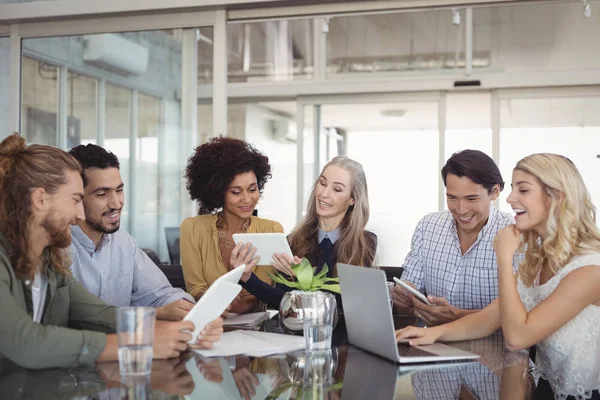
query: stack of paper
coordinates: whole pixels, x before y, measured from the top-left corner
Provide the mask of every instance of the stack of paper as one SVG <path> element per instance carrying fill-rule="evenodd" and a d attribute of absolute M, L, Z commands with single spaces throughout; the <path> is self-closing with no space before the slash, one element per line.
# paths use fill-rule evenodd
<path fill-rule="evenodd" d="M 228 317 L 224 320 L 224 326 L 229 328 L 248 329 L 252 329 L 254 328 L 266 320 L 271 318 L 278 313 L 278 311 L 272 310 L 267 310 L 269 311 L 243 314 L 230 313 Z"/>
<path fill-rule="evenodd" d="M 305 337 L 282 334 L 253 331 L 236 330 L 238 331 L 224 332 L 220 341 L 214 343 L 213 348 L 205 350 L 201 349 L 193 349 L 194 352 L 205 357 L 220 357 L 238 355 L 246 355 L 256 357 L 262 357 L 274 354 L 287 353 L 305 348 Z"/>

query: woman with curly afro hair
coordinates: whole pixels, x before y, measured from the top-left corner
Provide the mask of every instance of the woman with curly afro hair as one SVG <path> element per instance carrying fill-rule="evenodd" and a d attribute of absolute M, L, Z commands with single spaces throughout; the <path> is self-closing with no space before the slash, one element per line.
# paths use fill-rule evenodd
<path fill-rule="evenodd" d="M 216 137 L 197 147 L 189 159 L 185 173 L 190 198 L 199 202 L 199 215 L 185 220 L 181 223 L 180 245 L 181 261 L 187 290 L 196 300 L 200 298 L 212 283 L 230 270 L 244 263 L 248 266 L 247 271 L 255 270 L 257 276 L 269 286 L 272 282 L 267 273 L 275 272 L 270 265 L 255 269 L 259 257 L 251 258 L 254 251 L 250 244 L 236 246 L 232 238 L 234 233 L 266 233 L 283 232 L 283 227 L 277 222 L 252 216 L 265 184 L 271 176 L 271 169 L 268 158 L 245 141 L 227 137 Z M 244 290 L 233 303 L 231 311 L 237 313 L 250 312 L 259 309 L 261 305 L 258 299 Z"/>

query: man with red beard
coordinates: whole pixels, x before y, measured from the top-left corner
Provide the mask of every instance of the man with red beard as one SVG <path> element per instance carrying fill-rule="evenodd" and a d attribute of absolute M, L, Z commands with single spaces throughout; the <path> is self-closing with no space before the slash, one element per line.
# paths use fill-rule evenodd
<path fill-rule="evenodd" d="M 69 264 L 66 248 L 71 244 L 70 226 L 84 220 L 82 201 L 84 194 L 79 163 L 64 151 L 48 146 L 37 145 L 27 146 L 19 134 L 14 134 L 0 142 L 0 322 L 0 362 L 4 357 L 25 368 L 65 367 L 118 359 L 118 347 L 115 332 L 115 309 L 91 294 L 71 277 L 68 270 Z M 155 358 L 175 357 L 185 350 L 192 334 L 184 331 L 194 331 L 194 325 L 188 321 L 156 323 L 153 354 Z M 209 348 L 222 332 L 222 320 L 220 319 L 206 326 L 200 345 Z"/>
<path fill-rule="evenodd" d="M 120 164 L 118 158 L 112 153 L 97 145 L 89 144 L 75 147 L 68 152 L 81 164 L 84 189 L 83 205 L 86 218 L 71 228 L 73 242 L 70 248 L 72 259 L 71 270 L 75 278 L 89 291 L 109 304 L 117 306 L 144 306 L 157 308 L 157 318 L 165 320 L 181 320 L 193 306 L 195 300 L 184 291 L 173 287 L 162 272 L 137 244 L 131 235 L 120 227 L 121 215 L 124 204 L 124 184 L 120 174 Z"/>

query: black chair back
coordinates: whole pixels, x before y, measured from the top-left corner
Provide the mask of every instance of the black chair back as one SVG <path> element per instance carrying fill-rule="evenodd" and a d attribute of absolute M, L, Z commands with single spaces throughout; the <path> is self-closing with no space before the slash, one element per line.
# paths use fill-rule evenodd
<path fill-rule="evenodd" d="M 158 266 L 165 275 L 169 281 L 172 286 L 176 288 L 180 288 L 186 291 L 186 286 L 181 265 L 161 264 Z"/>
<path fill-rule="evenodd" d="M 176 265 L 180 264 L 180 227 L 165 227 L 165 231 L 167 247 L 171 264 Z"/>
<path fill-rule="evenodd" d="M 399 279 L 400 279 L 403 272 L 403 267 L 389 266 L 380 266 L 376 268 L 378 268 L 384 271 L 386 275 L 386 280 L 389 282 L 393 282 L 393 278 L 395 277 Z"/>

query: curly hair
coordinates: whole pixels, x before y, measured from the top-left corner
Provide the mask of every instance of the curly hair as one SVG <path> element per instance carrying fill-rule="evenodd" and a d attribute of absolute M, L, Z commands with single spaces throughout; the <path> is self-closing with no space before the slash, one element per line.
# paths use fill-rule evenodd
<path fill-rule="evenodd" d="M 549 260 L 549 265 L 554 275 L 574 257 L 591 251 L 600 252 L 600 231 L 596 225 L 596 211 L 582 177 L 573 163 L 565 157 L 553 154 L 542 153 L 528 156 L 518 162 L 515 169 L 529 174 L 535 177 L 542 187 L 545 194 L 551 201 L 546 228 L 548 232 L 547 238 L 543 240 L 538 233 L 531 231 L 523 232 L 520 250 L 525 252 L 525 257 L 519 269 L 519 276 L 526 286 L 531 286 L 542 267 L 545 260 Z"/>
<path fill-rule="evenodd" d="M 271 178 L 271 169 L 268 157 L 257 150 L 247 142 L 237 139 L 222 136 L 218 136 L 197 147 L 188 161 L 185 173 L 188 191 L 192 200 L 199 201 L 199 214 L 207 214 L 215 212 L 224 207 L 225 192 L 237 174 L 253 171 L 256 175 L 259 192 L 262 194 L 265 183 Z"/>
<path fill-rule="evenodd" d="M 69 152 L 80 164 L 82 169 L 82 178 L 84 187 L 87 186 L 87 179 L 85 173 L 86 169 L 96 168 L 100 169 L 115 168 L 120 169 L 120 164 L 117 156 L 101 147 L 93 144 L 89 144 L 85 145 L 80 145 L 72 148 Z"/>

